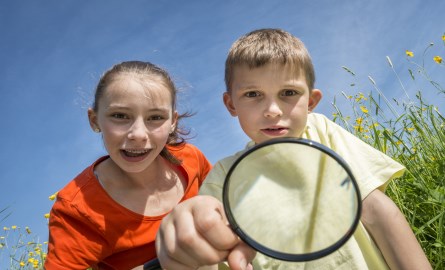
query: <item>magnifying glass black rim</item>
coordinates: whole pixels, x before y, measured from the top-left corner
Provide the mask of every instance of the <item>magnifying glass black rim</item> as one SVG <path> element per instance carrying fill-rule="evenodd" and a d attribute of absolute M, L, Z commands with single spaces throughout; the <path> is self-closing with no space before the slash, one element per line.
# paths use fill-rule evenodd
<path fill-rule="evenodd" d="M 249 149 L 240 156 L 236 160 L 229 170 L 223 186 L 223 202 L 225 212 L 232 229 L 243 241 L 256 250 L 270 257 L 281 260 L 296 262 L 315 260 L 330 254 L 335 251 L 348 241 L 349 239 L 354 233 L 360 219 L 362 205 L 360 191 L 356 180 L 351 170 L 345 161 L 336 153 L 331 149 L 317 142 L 311 140 L 300 138 L 289 138 L 284 138 L 272 139 L 256 145 Z M 228 192 L 230 184 L 229 180 L 234 170 L 243 159 L 251 153 L 261 148 L 274 144 L 279 144 L 281 143 L 292 143 L 306 145 L 317 149 L 325 153 L 338 162 L 346 171 L 356 191 L 357 197 L 357 203 L 358 207 L 356 216 L 350 230 L 345 235 L 332 245 L 320 250 L 314 252 L 301 254 L 284 253 L 267 247 L 259 243 L 254 239 L 252 238 L 241 229 L 235 219 L 230 208 L 230 204 Z"/>

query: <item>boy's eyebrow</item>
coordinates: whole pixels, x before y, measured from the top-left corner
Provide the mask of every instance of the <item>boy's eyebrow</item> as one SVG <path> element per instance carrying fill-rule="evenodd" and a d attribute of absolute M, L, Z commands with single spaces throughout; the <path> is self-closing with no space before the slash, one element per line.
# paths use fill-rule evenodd
<path fill-rule="evenodd" d="M 299 88 L 303 87 L 303 88 L 307 86 L 304 82 L 296 81 L 297 82 L 286 83 L 281 86 L 281 88 Z M 238 89 L 249 90 L 255 90 L 260 88 L 260 87 L 252 83 L 253 84 L 248 84 L 240 85 L 237 87 Z"/>

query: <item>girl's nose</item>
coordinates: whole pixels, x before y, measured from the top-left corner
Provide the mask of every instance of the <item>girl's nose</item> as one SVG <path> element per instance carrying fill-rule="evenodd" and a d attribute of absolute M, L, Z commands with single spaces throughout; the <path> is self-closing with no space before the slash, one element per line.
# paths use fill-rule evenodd
<path fill-rule="evenodd" d="M 140 119 L 142 120 L 137 119 L 139 120 L 135 120 L 130 129 L 128 133 L 128 138 L 132 140 L 141 140 L 146 141 L 148 138 L 148 130 L 145 124 L 144 120 Z"/>
<path fill-rule="evenodd" d="M 267 117 L 275 117 L 280 116 L 282 115 L 282 111 L 279 105 L 276 101 L 272 100 L 266 104 L 266 106 L 264 110 L 264 116 Z"/>

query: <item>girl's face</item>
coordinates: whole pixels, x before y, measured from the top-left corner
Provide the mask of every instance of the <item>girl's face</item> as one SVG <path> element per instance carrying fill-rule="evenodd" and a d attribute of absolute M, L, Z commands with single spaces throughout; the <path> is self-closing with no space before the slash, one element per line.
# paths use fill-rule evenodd
<path fill-rule="evenodd" d="M 147 82 L 131 74 L 122 74 L 116 76 L 112 82 L 108 85 L 98 103 L 97 113 L 90 109 L 88 113 L 91 125 L 101 130 L 105 147 L 111 158 L 124 172 L 135 173 L 141 172 L 148 168 L 158 156 L 167 142 L 169 134 L 174 130 L 178 113 L 173 111 L 171 91 L 158 79 Z"/>

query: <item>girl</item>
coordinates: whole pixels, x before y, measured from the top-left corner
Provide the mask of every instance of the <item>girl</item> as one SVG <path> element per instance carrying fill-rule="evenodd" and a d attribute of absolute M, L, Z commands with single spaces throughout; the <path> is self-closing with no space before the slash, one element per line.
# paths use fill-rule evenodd
<path fill-rule="evenodd" d="M 130 269 L 140 265 L 156 257 L 155 244 L 155 237 L 162 218 L 178 203 L 196 195 L 201 184 L 211 167 L 204 155 L 195 147 L 185 142 L 183 136 L 188 134 L 178 127 L 178 121 L 189 114 L 178 115 L 176 111 L 176 90 L 174 84 L 166 71 L 148 62 L 131 61 L 117 64 L 104 74 L 97 85 L 93 106 L 87 111 L 90 125 L 94 132 L 101 133 L 108 155 L 100 158 L 82 172 L 58 193 L 57 200 L 52 208 L 49 224 L 49 243 L 45 269 L 85 269 L 89 267 L 96 269 Z"/>

